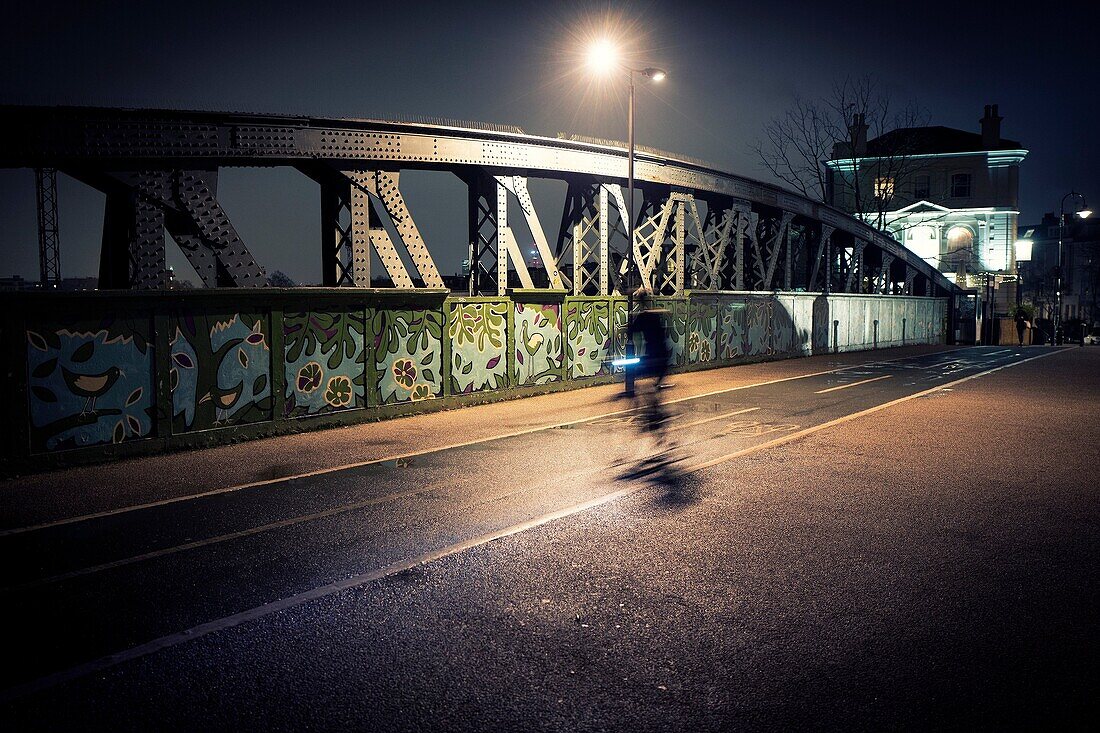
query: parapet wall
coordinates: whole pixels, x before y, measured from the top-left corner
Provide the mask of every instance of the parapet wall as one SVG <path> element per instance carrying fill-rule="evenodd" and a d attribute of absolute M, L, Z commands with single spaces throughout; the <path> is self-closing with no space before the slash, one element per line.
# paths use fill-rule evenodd
<path fill-rule="evenodd" d="M 222 290 L 151 293 L 4 294 L 2 330 L 8 431 L 0 456 L 11 468 L 33 468 L 285 433 L 604 382 L 618 378 L 610 362 L 625 351 L 626 302 L 622 297 L 576 297 L 542 291 L 516 292 L 510 297 L 466 298 L 442 293 L 338 289 Z M 655 301 L 668 312 L 668 331 L 675 370 L 696 369 L 827 352 L 944 342 L 947 300 L 922 297 L 699 292 Z"/>

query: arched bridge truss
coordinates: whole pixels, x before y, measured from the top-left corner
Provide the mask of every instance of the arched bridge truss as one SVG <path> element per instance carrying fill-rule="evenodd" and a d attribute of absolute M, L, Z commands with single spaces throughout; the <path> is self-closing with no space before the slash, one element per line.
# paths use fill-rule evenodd
<path fill-rule="evenodd" d="M 636 270 L 628 273 L 625 191 L 628 159 L 622 144 L 531 136 L 519 130 L 433 123 L 322 119 L 229 113 L 7 106 L 1 109 L 8 132 L 0 146 L 0 166 L 62 171 L 106 193 L 100 268 L 101 288 L 157 289 L 165 285 L 165 231 L 172 235 L 206 286 L 254 287 L 266 284 L 265 271 L 239 236 L 217 198 L 218 168 L 229 166 L 293 166 L 320 184 L 324 286 L 370 287 L 372 250 L 396 289 L 443 288 L 444 280 L 401 192 L 402 170 L 450 171 L 467 184 L 471 295 L 504 294 L 510 287 L 543 287 L 583 295 L 621 294 L 641 281 L 660 294 L 673 295 L 686 291 L 800 290 L 938 296 L 953 292 L 954 284 L 895 240 L 834 209 L 770 185 L 725 172 L 696 161 L 647 150 L 636 154 L 635 178 L 640 194 L 633 245 Z M 546 228 L 554 222 L 537 211 L 528 190 L 528 178 L 553 178 L 567 182 L 566 200 L 556 231 Z M 513 226 L 523 218 L 534 248 L 519 245 Z M 534 277 L 535 257 L 542 271 Z"/>

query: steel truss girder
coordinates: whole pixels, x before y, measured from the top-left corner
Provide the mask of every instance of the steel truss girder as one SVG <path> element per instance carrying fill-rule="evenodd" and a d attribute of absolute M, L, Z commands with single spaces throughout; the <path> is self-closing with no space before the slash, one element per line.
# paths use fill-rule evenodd
<path fill-rule="evenodd" d="M 399 253 L 397 246 L 399 241 L 425 288 L 444 288 L 444 283 L 400 191 L 398 171 L 376 170 L 345 170 L 340 172 L 351 181 L 352 259 L 360 258 L 369 264 L 369 258 L 363 250 L 363 230 L 366 229 L 366 239 L 374 249 L 396 288 L 409 289 L 417 287 Z M 398 243 L 394 241 L 378 214 L 375 203 L 383 209 L 398 236 Z"/>
<path fill-rule="evenodd" d="M 831 260 L 832 237 L 836 229 L 828 224 L 820 224 L 816 244 L 816 254 L 814 255 L 809 287 L 813 291 L 827 292 L 830 288 L 832 275 Z"/>
<path fill-rule="evenodd" d="M 39 248 L 40 282 L 43 287 L 59 287 L 61 278 L 60 271 L 60 250 L 57 185 L 57 170 L 53 168 L 36 168 L 35 173 Z"/>
<path fill-rule="evenodd" d="M 484 166 L 499 172 L 569 177 L 583 175 L 605 182 L 625 179 L 627 150 L 620 146 L 532 136 L 515 129 L 475 129 L 459 124 L 366 120 L 344 120 L 212 112 L 185 112 L 168 110 L 70 109 L 10 106 L 1 109 L 9 131 L 0 147 L 0 167 L 58 167 L 100 172 L 126 166 L 149 170 L 169 165 L 188 167 L 303 165 L 324 161 L 333 166 L 411 166 L 460 172 Z M 871 229 L 868 225 L 827 206 L 769 185 L 674 156 L 642 152 L 636 155 L 634 177 L 644 185 L 675 187 L 697 195 L 739 198 L 766 209 L 783 209 L 865 240 L 910 264 L 931 280 L 930 289 L 954 290 L 948 279 L 892 239 Z"/>
<path fill-rule="evenodd" d="M 586 294 L 591 295 L 607 293 L 608 239 L 607 215 L 608 211 L 608 194 L 606 188 L 591 179 L 569 179 L 555 253 L 554 261 L 557 268 L 564 270 L 568 259 L 572 261 L 571 273 L 562 277 L 574 295 Z"/>
<path fill-rule="evenodd" d="M 509 192 L 515 197 L 524 216 L 540 258 L 546 270 L 550 288 L 558 290 L 565 289 L 554 254 L 551 249 L 529 193 L 526 177 L 518 176 L 494 176 L 497 184 L 498 227 L 497 232 L 499 238 L 502 234 L 506 239 L 506 249 L 507 255 L 503 260 L 505 268 L 504 277 L 506 286 L 507 262 L 511 259 L 525 287 L 533 287 L 532 281 L 528 273 L 522 251 L 519 247 L 507 218 L 507 205 Z M 601 294 L 606 294 L 606 277 L 603 282 Z M 498 257 L 498 270 L 501 265 L 502 258 Z M 606 194 L 604 194 L 604 208 L 606 211 Z M 602 251 L 606 254 L 606 246 Z"/>
<path fill-rule="evenodd" d="M 266 284 L 265 273 L 241 240 L 216 198 L 217 170 L 153 170 L 111 172 L 91 178 L 90 182 L 107 193 L 101 261 L 101 288 L 157 289 L 166 286 L 164 230 L 168 230 L 206 286 L 258 287 Z"/>
<path fill-rule="evenodd" d="M 852 247 L 840 248 L 840 274 L 844 279 L 843 291 L 850 293 L 861 291 L 861 285 L 864 274 L 864 254 L 866 242 L 855 238 Z"/>
<path fill-rule="evenodd" d="M 887 252 L 881 252 L 881 264 L 876 277 L 873 287 L 875 292 L 881 294 L 890 294 L 892 289 L 891 274 L 891 270 L 895 258 Z"/>
<path fill-rule="evenodd" d="M 915 281 L 918 274 L 917 270 L 906 263 L 905 268 L 903 292 L 904 295 L 914 295 L 915 285 Z"/>
<path fill-rule="evenodd" d="M 779 260 L 784 259 L 784 289 L 791 289 L 790 250 L 789 246 L 790 224 L 794 217 L 793 213 L 782 211 L 778 217 L 761 218 L 753 231 L 754 235 L 751 241 L 751 248 L 753 255 L 754 275 L 753 290 L 778 290 L 775 281 Z"/>
<path fill-rule="evenodd" d="M 739 253 L 730 247 L 738 220 L 739 212 L 734 207 L 712 199 L 708 205 L 701 238 L 694 252 L 690 254 L 691 288 L 698 290 L 722 290 L 722 270 L 725 263 L 733 258 L 739 258 Z"/>

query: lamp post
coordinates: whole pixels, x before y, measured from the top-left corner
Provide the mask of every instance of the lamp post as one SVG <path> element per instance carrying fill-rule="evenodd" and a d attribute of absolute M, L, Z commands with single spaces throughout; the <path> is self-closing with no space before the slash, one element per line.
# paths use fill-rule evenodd
<path fill-rule="evenodd" d="M 1060 205 L 1059 225 L 1058 254 L 1056 273 L 1055 312 L 1054 327 L 1054 339 L 1056 344 L 1061 344 L 1063 337 L 1061 332 L 1062 324 L 1062 295 L 1063 273 L 1063 246 L 1065 223 L 1065 202 L 1071 197 L 1079 198 L 1082 206 L 1074 214 L 1083 220 L 1092 214 L 1083 195 L 1072 190 L 1062 198 Z"/>
<path fill-rule="evenodd" d="M 598 72 L 606 73 L 615 68 L 625 70 L 628 76 L 629 99 L 628 104 L 628 168 L 627 177 L 628 189 L 627 202 L 628 266 L 626 282 L 627 296 L 627 316 L 629 321 L 632 315 L 634 303 L 633 275 L 636 268 L 635 251 L 634 179 L 635 131 L 635 91 L 634 74 L 640 74 L 655 82 L 661 82 L 668 74 L 663 70 L 655 67 L 636 68 L 622 62 L 619 57 L 619 52 L 608 40 L 596 42 L 588 51 L 588 65 Z M 635 354 L 633 339 L 628 338 L 626 344 L 626 363 L 624 379 L 625 391 L 627 395 L 634 395 L 634 374 L 631 368 Z"/>

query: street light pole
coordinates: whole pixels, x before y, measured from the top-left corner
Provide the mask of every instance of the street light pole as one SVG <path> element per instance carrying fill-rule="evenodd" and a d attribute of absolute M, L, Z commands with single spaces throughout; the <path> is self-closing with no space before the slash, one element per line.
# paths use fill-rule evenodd
<path fill-rule="evenodd" d="M 1060 204 L 1059 223 L 1058 254 L 1056 272 L 1055 313 L 1054 324 L 1054 338 L 1055 344 L 1061 344 L 1064 339 L 1061 332 L 1062 324 L 1062 296 L 1063 274 L 1063 246 L 1065 223 L 1065 201 L 1071 197 L 1081 198 L 1082 208 L 1076 211 L 1077 216 L 1084 219 L 1092 214 L 1083 195 L 1072 190 L 1063 197 Z"/>
<path fill-rule="evenodd" d="M 628 321 L 633 316 L 635 286 L 633 276 L 637 266 L 635 252 L 634 176 L 636 91 L 634 75 L 638 73 L 655 82 L 660 82 L 667 75 L 664 70 L 653 67 L 635 68 L 622 61 L 616 48 L 607 39 L 593 43 L 588 52 L 588 65 L 595 70 L 604 73 L 617 69 L 626 70 L 628 77 L 628 157 L 626 215 L 628 241 L 627 246 L 626 303 Z M 635 350 L 632 338 L 628 338 L 625 347 L 625 368 L 624 383 L 626 395 L 633 396 L 635 382 L 634 373 L 630 368 L 635 361 Z"/>
<path fill-rule="evenodd" d="M 628 324 L 633 315 L 634 295 L 633 276 L 636 264 L 635 257 L 634 177 L 635 123 L 635 96 L 634 69 L 628 67 L 629 92 L 628 111 L 628 195 L 627 199 L 628 265 L 626 282 L 627 296 L 626 310 Z M 628 334 L 624 356 L 628 359 L 624 377 L 624 390 L 629 397 L 634 395 L 635 381 L 631 363 L 635 355 L 634 339 Z"/>

